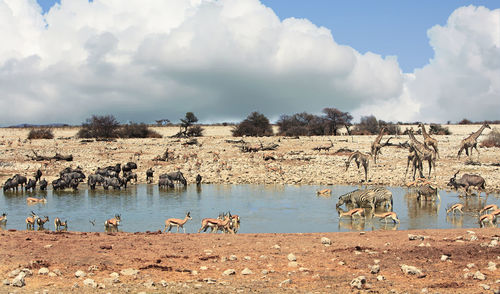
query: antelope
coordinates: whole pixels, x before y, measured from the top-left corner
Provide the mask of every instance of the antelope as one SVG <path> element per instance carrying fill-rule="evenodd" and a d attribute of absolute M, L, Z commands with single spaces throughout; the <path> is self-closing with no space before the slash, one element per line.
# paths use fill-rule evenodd
<path fill-rule="evenodd" d="M 38 224 L 38 229 L 41 230 L 42 230 L 45 223 L 49 221 L 49 217 L 48 216 L 44 216 L 44 218 L 42 219 L 38 217 L 36 220 L 37 226 Z"/>
<path fill-rule="evenodd" d="M 385 219 L 385 222 L 387 225 L 388 219 L 393 219 L 391 220 L 395 223 L 400 223 L 400 221 L 398 218 L 396 213 L 394 212 L 383 212 L 385 213 L 377 214 L 373 213 L 373 217 L 377 217 L 381 220 Z"/>
<path fill-rule="evenodd" d="M 484 223 L 490 223 L 492 227 L 494 224 L 496 224 L 496 219 L 495 215 L 491 214 L 486 214 L 479 217 L 479 224 L 481 228 L 486 224 Z"/>
<path fill-rule="evenodd" d="M 177 232 L 179 232 L 179 227 L 183 229 L 183 230 L 185 234 L 185 229 L 183 226 L 188 220 L 192 219 L 190 216 L 190 212 L 187 212 L 187 213 L 184 219 L 183 220 L 181 219 L 171 218 L 166 220 L 165 222 L 165 226 L 164 233 L 166 230 L 168 225 L 168 231 L 169 233 L 172 227 L 173 226 L 177 226 Z"/>
<path fill-rule="evenodd" d="M 46 203 L 47 201 L 45 197 L 41 198 L 28 197 L 27 200 L 26 198 L 27 203 Z"/>
<path fill-rule="evenodd" d="M 64 227 L 64 229 L 67 229 L 67 221 L 66 219 L 63 223 L 60 218 L 56 217 L 54 220 L 55 231 L 59 231 L 61 227 Z"/>
<path fill-rule="evenodd" d="M 239 230 L 240 224 L 240 217 L 237 215 L 232 215 L 232 225 L 231 223 L 234 233 L 235 233 Z"/>
<path fill-rule="evenodd" d="M 215 233 L 220 230 L 226 233 L 229 232 L 233 234 L 235 234 L 235 232 L 233 228 L 233 218 L 229 212 L 228 214 L 224 216 L 224 220 L 219 220 L 218 224 L 217 222 L 216 224 L 214 232 L 213 230 L 212 232 Z"/>
<path fill-rule="evenodd" d="M 482 214 L 483 212 L 487 212 L 491 210 L 492 211 L 498 210 L 498 206 L 495 204 L 489 204 L 491 205 L 487 205 L 480 210 L 479 214 Z"/>
<path fill-rule="evenodd" d="M 331 195 L 331 189 L 325 189 L 321 190 L 317 190 L 316 193 L 318 195 Z"/>
<path fill-rule="evenodd" d="M 463 204 L 457 203 L 459 204 L 455 204 L 450 207 L 446 212 L 446 214 L 450 213 L 451 211 L 453 214 L 454 215 L 457 210 L 461 212 L 462 215 L 463 213 L 462 208 L 463 210 Z"/>
<path fill-rule="evenodd" d="M 496 209 L 492 211 L 491 214 L 495 216 L 497 218 L 499 215 L 500 217 L 500 209 Z"/>
<path fill-rule="evenodd" d="M 355 215 L 357 215 L 361 218 L 363 215 L 364 217 L 364 208 L 354 208 L 356 209 L 352 209 L 346 212 L 340 212 L 339 215 L 339 219 L 345 216 L 348 216 L 353 219 Z"/>
<path fill-rule="evenodd" d="M 210 232 L 214 233 L 218 231 L 216 230 L 222 229 L 223 231 L 227 230 L 234 234 L 234 230 L 230 227 L 231 216 L 229 215 L 224 215 L 222 221 L 221 219 L 207 218 L 203 219 L 201 223 L 201 227 L 198 231 L 199 234 L 203 229 L 203 232 L 207 232 L 206 231 L 209 227 L 213 230 Z"/>
<path fill-rule="evenodd" d="M 37 222 L 38 217 L 32 210 L 31 215 L 32 216 L 27 217 L 25 221 L 26 222 L 26 226 L 27 230 L 32 229 L 34 229 L 35 225 L 36 220 Z"/>
<path fill-rule="evenodd" d="M 5 212 L 1 215 L 3 216 L 0 216 L 0 225 L 5 225 L 7 221 L 7 214 Z"/>
<path fill-rule="evenodd" d="M 106 220 L 104 224 L 105 228 L 117 228 L 119 226 L 121 219 L 121 215 L 119 214 L 115 214 L 115 217 L 110 219 Z"/>

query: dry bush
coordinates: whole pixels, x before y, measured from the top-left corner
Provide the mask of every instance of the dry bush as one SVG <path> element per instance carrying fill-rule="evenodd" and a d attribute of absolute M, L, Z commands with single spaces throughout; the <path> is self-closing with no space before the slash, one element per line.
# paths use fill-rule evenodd
<path fill-rule="evenodd" d="M 451 135 L 451 133 L 448 127 L 443 127 L 439 124 L 430 124 L 429 131 L 430 134 L 441 135 Z"/>
<path fill-rule="evenodd" d="M 500 130 L 497 128 L 493 128 L 493 129 L 488 135 L 486 139 L 482 141 L 481 146 L 489 148 L 490 147 L 500 147 Z"/>
<path fill-rule="evenodd" d="M 243 136 L 272 136 L 273 134 L 272 128 L 269 122 L 269 119 L 262 114 L 257 112 L 253 112 L 244 120 L 233 128 L 232 133 L 234 137 Z"/>
<path fill-rule="evenodd" d="M 82 124 L 82 127 L 79 131 L 77 135 L 80 138 L 117 138 L 117 131 L 119 127 L 119 123 L 113 115 L 109 115 L 103 116 L 93 115 L 91 118 L 87 119 L 85 123 Z"/>
<path fill-rule="evenodd" d="M 54 137 L 53 132 L 51 128 L 42 128 L 38 129 L 31 129 L 28 135 L 28 139 L 53 139 Z"/>
<path fill-rule="evenodd" d="M 163 138 L 160 134 L 155 131 L 149 129 L 147 125 L 143 123 L 139 124 L 135 123 L 125 125 L 121 126 L 117 132 L 118 137 L 123 138 Z"/>

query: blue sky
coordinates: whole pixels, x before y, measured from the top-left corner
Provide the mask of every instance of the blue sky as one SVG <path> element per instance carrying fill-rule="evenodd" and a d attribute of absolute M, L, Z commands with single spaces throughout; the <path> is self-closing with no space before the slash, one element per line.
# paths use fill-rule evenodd
<path fill-rule="evenodd" d="M 470 5 L 483 6 L 491 9 L 500 8 L 500 1 L 424 0 L 412 1 L 390 0 L 377 1 L 359 0 L 340 1 L 330 0 L 261 0 L 262 3 L 271 8 L 282 20 L 289 17 L 304 18 L 319 26 L 323 26 L 331 30 L 336 43 L 348 45 L 363 53 L 370 51 L 384 56 L 389 55 L 397 55 L 399 64 L 404 72 L 409 72 L 428 63 L 433 54 L 426 31 L 437 24 L 441 25 L 445 24 L 448 17 L 457 7 Z M 46 13 L 58 0 L 36 0 Z"/>

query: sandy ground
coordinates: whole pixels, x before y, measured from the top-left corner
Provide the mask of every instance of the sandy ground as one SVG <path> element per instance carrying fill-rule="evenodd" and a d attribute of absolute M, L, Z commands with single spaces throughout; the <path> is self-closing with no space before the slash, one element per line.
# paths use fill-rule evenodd
<path fill-rule="evenodd" d="M 57 178 L 60 170 L 68 166 L 81 166 L 87 175 L 94 172 L 97 168 L 132 161 L 137 162 L 139 181 L 145 183 L 145 171 L 151 167 L 155 170 L 156 180 L 159 174 L 179 170 L 184 173 L 189 182 L 193 183 L 197 174 L 202 174 L 204 183 L 311 184 L 327 185 L 336 184 L 357 184 L 365 177 L 362 168 L 358 171 L 353 163 L 346 173 L 345 162 L 349 154 L 344 152 L 337 153 L 338 149 L 345 148 L 368 152 L 375 136 L 302 137 L 298 139 L 286 137 L 242 138 L 252 146 L 278 144 L 276 151 L 264 151 L 253 153 L 243 153 L 239 148 L 241 144 L 227 142 L 227 140 L 241 140 L 230 135 L 231 127 L 217 126 L 205 127 L 205 136 L 198 139 L 199 145 L 185 146 L 186 139 L 176 139 L 167 137 L 178 132 L 178 127 L 158 127 L 154 129 L 165 137 L 160 139 L 120 139 L 115 142 L 82 142 L 74 137 L 78 128 L 59 128 L 54 130 L 55 140 L 26 140 L 29 129 L 0 129 L 0 183 L 17 173 L 32 177 L 34 172 L 40 168 L 49 182 Z M 431 182 L 443 189 L 455 172 L 479 174 L 485 178 L 488 191 L 500 192 L 500 178 L 498 174 L 500 167 L 492 165 L 500 163 L 500 148 L 480 148 L 480 156 L 475 152 L 469 159 L 464 153 L 459 160 L 456 155 L 461 140 L 469 134 L 478 129 L 479 125 L 450 125 L 449 127 L 453 134 L 449 136 L 434 136 L 439 142 L 440 158 L 437 162 L 436 171 L 432 173 Z M 396 147 L 384 147 L 376 163 L 370 161 L 369 181 L 373 184 L 401 186 L 411 180 L 410 174 L 405 178 L 408 150 Z M 73 154 L 74 162 L 50 161 L 36 162 L 29 159 L 35 152 L 40 155 L 52 156 L 57 152 L 63 155 Z M 164 153 L 167 147 L 171 156 L 169 160 L 164 162 L 152 160 Z M 314 151 L 315 147 L 330 145 L 330 139 L 335 145 L 328 151 Z M 407 142 L 408 136 L 398 136 L 391 139 L 391 143 Z M 480 142 L 491 131 L 487 128 L 478 141 Z M 424 163 L 424 173 L 427 174 L 428 166 Z M 479 165 L 465 164 L 470 160 Z M 267 156 L 275 159 L 265 160 Z M 423 136 L 416 135 L 421 141 Z M 383 142 L 389 137 L 384 135 Z"/>
<path fill-rule="evenodd" d="M 358 233 L 276 234 L 249 234 L 227 235 L 215 234 L 102 233 L 0 232 L 0 292 L 34 293 L 47 290 L 51 293 L 119 293 L 143 291 L 147 293 L 275 293 L 279 292 L 318 293 L 374 292 L 379 293 L 492 293 L 500 288 L 500 270 L 494 270 L 500 260 L 500 250 L 497 244 L 500 234 L 497 228 L 475 229 L 473 233 L 466 230 L 382 231 Z M 242 139 L 230 137 L 230 127 L 206 127 L 205 137 L 198 138 L 200 145 L 184 146 L 185 141 L 171 138 L 118 140 L 114 142 L 83 142 L 75 138 L 76 128 L 55 129 L 55 140 L 26 140 L 28 129 L 0 129 L 0 183 L 16 173 L 31 176 L 39 167 L 49 181 L 56 178 L 60 170 L 68 166 L 81 166 L 87 175 L 97 168 L 132 161 L 138 162 L 139 182 L 145 182 L 145 170 L 153 166 L 156 180 L 161 173 L 181 170 L 192 184 L 197 174 L 202 174 L 204 183 L 347 184 L 359 183 L 364 175 L 352 167 L 345 172 L 346 153 L 335 153 L 340 147 L 368 152 L 375 136 L 303 137 L 299 139 L 281 137 L 259 138 L 242 138 L 252 145 L 277 143 L 279 147 L 274 151 L 242 153 L 236 144 L 225 141 Z M 470 158 L 481 165 L 467 165 L 465 155 L 458 161 L 456 155 L 461 139 L 480 126 L 449 126 L 454 135 L 437 137 L 441 156 L 430 181 L 443 188 L 456 171 L 479 174 L 485 177 L 489 192 L 500 192 L 499 167 L 491 165 L 500 161 L 498 148 L 481 148 L 479 159 L 476 153 Z M 401 186 L 410 180 L 404 177 L 408 150 L 386 146 L 375 165 L 372 161 L 369 178 L 373 184 Z M 52 156 L 57 152 L 64 155 L 73 154 L 74 162 L 49 161 L 37 162 L 28 159 L 34 151 L 41 155 Z M 12 283 L 11 271 L 28 267 L 33 274 L 25 277 L 25 287 L 19 288 L 7 284 Z M 350 286 L 351 280 L 362 275 L 366 277 L 366 284 L 359 290 Z M 409 275 L 402 272 L 401 265 L 416 266 L 422 274 Z M 165 137 L 174 134 L 178 128 L 154 128 Z M 166 162 L 153 161 L 167 149 L 173 156 Z M 331 145 L 329 139 L 335 144 L 330 151 L 314 151 L 314 147 Z M 427 236 L 422 240 L 409 240 L 408 234 Z M 407 136 L 392 138 L 391 143 L 405 142 Z M 380 265 L 380 272 L 372 274 L 369 266 Z M 82 278 L 74 277 L 77 270 L 83 270 L 87 276 Z M 322 237 L 330 238 L 332 244 L 326 247 L 321 241 Z M 128 276 L 123 269 L 135 269 L 140 271 Z M 296 257 L 296 263 L 290 262 L 287 257 L 292 252 Z M 222 275 L 227 269 L 234 269 L 235 275 Z M 43 267 L 48 268 L 49 274 L 37 273 Z M 241 273 L 246 267 L 252 272 L 248 276 Z M 450 256 L 446 261 L 441 261 L 442 255 Z M 114 272 L 119 273 L 116 278 L 109 275 Z"/>

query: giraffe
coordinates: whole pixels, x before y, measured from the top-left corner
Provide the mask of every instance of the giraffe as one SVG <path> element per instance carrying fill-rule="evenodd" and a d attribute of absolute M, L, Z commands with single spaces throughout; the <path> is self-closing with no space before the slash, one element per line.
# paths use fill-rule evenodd
<path fill-rule="evenodd" d="M 379 134 L 374 141 L 371 146 L 371 154 L 373 157 L 375 165 L 377 156 L 380 152 L 381 155 L 381 149 L 383 146 L 380 142 L 383 136 L 385 131 L 386 131 L 386 127 L 382 127 L 380 130 Z"/>
<path fill-rule="evenodd" d="M 488 123 L 483 123 L 479 130 L 473 133 L 461 141 L 460 149 L 459 149 L 457 157 L 460 159 L 460 155 L 465 148 L 466 155 L 469 157 L 472 153 L 473 148 L 476 149 L 479 159 L 479 152 L 477 148 L 477 139 L 481 134 L 485 128 L 491 129 L 491 128 Z M 470 149 L 470 155 L 469 152 L 469 147 Z"/>
<path fill-rule="evenodd" d="M 422 130 L 422 134 L 424 138 L 424 145 L 428 146 L 427 147 L 431 146 L 435 151 L 437 155 L 438 159 L 440 156 L 439 157 L 438 146 L 438 142 L 436 139 L 431 137 L 427 132 L 424 125 L 421 123 L 419 123 L 419 126 Z"/>
<path fill-rule="evenodd" d="M 432 167 L 436 168 L 435 167 L 436 155 L 436 151 L 432 150 L 416 139 L 413 133 L 413 129 L 410 129 L 408 133 L 411 140 L 411 144 L 416 152 L 415 152 L 419 158 L 419 161 L 427 161 L 429 166 L 429 178 L 431 173 Z"/>
<path fill-rule="evenodd" d="M 413 181 L 415 181 L 415 175 L 417 170 L 419 171 L 420 177 L 420 178 L 424 178 L 423 173 L 423 166 L 422 161 L 417 152 L 413 144 L 408 147 L 409 149 L 409 153 L 407 161 L 407 165 L 405 173 L 405 179 L 407 174 L 410 163 L 411 161 L 412 165 Z"/>
<path fill-rule="evenodd" d="M 362 163 L 365 173 L 365 182 L 367 182 L 367 175 L 369 167 L 369 159 L 371 155 L 367 154 L 364 154 L 358 151 L 355 151 L 355 152 L 351 154 L 346 162 L 346 172 L 350 166 L 350 162 L 354 159 L 357 166 L 359 172 L 360 163 L 361 165 Z"/>

